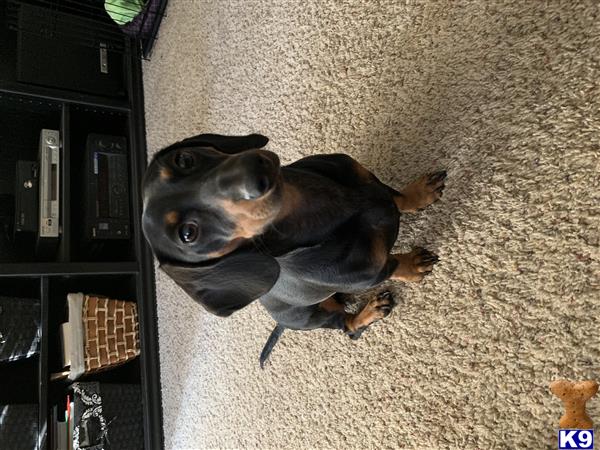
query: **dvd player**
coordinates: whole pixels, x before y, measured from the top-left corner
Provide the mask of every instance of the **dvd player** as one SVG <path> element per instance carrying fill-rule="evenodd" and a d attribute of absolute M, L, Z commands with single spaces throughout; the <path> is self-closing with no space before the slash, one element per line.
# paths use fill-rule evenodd
<path fill-rule="evenodd" d="M 60 162 L 60 136 L 57 130 L 42 129 L 40 136 L 39 153 L 39 238 L 57 238 L 59 235 L 59 194 Z"/>

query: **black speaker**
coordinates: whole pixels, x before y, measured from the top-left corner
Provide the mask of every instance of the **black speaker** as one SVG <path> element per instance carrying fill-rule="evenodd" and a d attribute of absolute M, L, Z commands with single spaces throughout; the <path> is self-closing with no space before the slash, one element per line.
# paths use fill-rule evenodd
<path fill-rule="evenodd" d="M 110 21 L 109 17 L 92 19 L 21 2 L 19 9 L 17 55 L 17 80 L 22 82 L 112 97 L 122 97 L 126 96 L 123 57 L 125 46 L 125 36 L 118 26 Z"/>

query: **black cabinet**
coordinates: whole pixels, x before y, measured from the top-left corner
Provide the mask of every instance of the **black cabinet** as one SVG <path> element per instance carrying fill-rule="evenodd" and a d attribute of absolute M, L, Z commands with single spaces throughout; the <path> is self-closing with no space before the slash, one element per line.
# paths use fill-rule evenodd
<path fill-rule="evenodd" d="M 57 83 L 50 78 L 46 84 L 43 73 L 37 71 L 35 80 L 20 76 L 19 31 L 13 26 L 20 13 L 15 16 L 15 1 L 11 0 L 0 5 L 0 138 L 0 296 L 39 302 L 39 343 L 30 356 L 16 361 L 0 362 L 0 405 L 14 405 L 11 426 L 22 417 L 22 425 L 38 431 L 37 449 L 50 448 L 49 419 L 51 409 L 64 398 L 70 388 L 67 381 L 51 380 L 50 375 L 62 369 L 59 329 L 67 317 L 67 293 L 74 292 L 97 294 L 137 302 L 141 356 L 115 369 L 91 375 L 81 380 L 139 385 L 141 391 L 145 449 L 163 448 L 162 420 L 153 263 L 151 253 L 143 238 L 140 221 L 141 213 L 140 181 L 146 166 L 146 153 L 141 60 L 145 42 L 137 37 L 116 32 L 108 37 L 120 40 L 108 63 L 119 66 L 121 86 L 115 89 L 113 85 L 91 89 Z M 92 246 L 82 236 L 82 218 L 86 207 L 84 162 L 87 136 L 92 133 L 122 136 L 126 139 L 129 182 L 129 211 L 131 230 L 129 238 Z M 38 160 L 40 129 L 60 130 L 60 235 L 55 246 L 41 252 L 34 239 L 16 241 L 11 226 L 15 218 L 15 168 L 18 160 Z M 76 65 L 82 54 L 63 48 L 71 59 L 70 64 Z M 79 3 L 31 0 L 32 5 Z M 31 424 L 32 408 L 35 408 L 35 423 Z"/>

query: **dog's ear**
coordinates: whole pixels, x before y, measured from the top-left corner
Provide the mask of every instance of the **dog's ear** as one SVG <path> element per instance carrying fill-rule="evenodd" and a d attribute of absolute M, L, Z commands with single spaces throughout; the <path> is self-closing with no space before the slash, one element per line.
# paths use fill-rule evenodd
<path fill-rule="evenodd" d="M 212 147 L 225 153 L 232 154 L 239 153 L 247 150 L 263 148 L 268 143 L 269 139 L 263 135 L 257 134 L 252 134 L 245 136 L 228 136 L 213 134 L 202 134 L 197 136 L 191 137 L 177 143 L 176 146 L 201 146 Z"/>
<path fill-rule="evenodd" d="M 205 307 L 209 312 L 225 318 L 235 311 L 241 309 L 269 291 L 278 279 L 280 270 L 279 264 L 273 257 L 251 250 L 244 250 L 237 251 L 205 264 L 183 264 L 170 262 L 161 264 L 162 269 L 195 300 Z"/>
<path fill-rule="evenodd" d="M 203 134 L 187 138 L 170 145 L 157 152 L 152 158 L 152 163 L 174 150 L 187 147 L 211 147 L 224 153 L 233 154 L 240 153 L 244 151 L 263 148 L 268 143 L 269 139 L 263 135 L 257 134 L 252 134 L 245 136 L 228 136 L 213 134 Z M 151 172 L 147 171 L 145 177 Z"/>

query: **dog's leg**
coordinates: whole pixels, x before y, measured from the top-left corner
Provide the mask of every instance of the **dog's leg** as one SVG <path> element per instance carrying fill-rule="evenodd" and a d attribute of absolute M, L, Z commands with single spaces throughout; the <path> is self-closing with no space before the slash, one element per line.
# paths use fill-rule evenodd
<path fill-rule="evenodd" d="M 319 308 L 327 312 L 336 313 L 341 313 L 345 312 L 345 306 L 344 302 L 340 296 L 340 294 L 335 294 L 318 304 Z"/>
<path fill-rule="evenodd" d="M 438 256 L 423 248 L 416 248 L 407 254 L 393 254 L 389 257 L 396 259 L 398 263 L 397 267 L 393 272 L 390 277 L 391 280 L 397 280 L 407 282 L 419 282 L 432 271 L 434 266 L 439 260 Z"/>
<path fill-rule="evenodd" d="M 388 316 L 395 305 L 392 295 L 389 291 L 384 291 L 368 302 L 358 314 L 347 314 L 345 323 L 346 327 L 346 331 L 352 339 L 358 339 L 365 329 L 374 323 Z"/>
<path fill-rule="evenodd" d="M 447 175 L 446 171 L 441 171 L 429 174 L 422 177 L 407 186 L 400 192 L 394 196 L 394 200 L 399 211 L 404 212 L 413 213 L 426 207 L 437 201 L 442 197 L 445 184 L 445 180 Z"/>
<path fill-rule="evenodd" d="M 371 324 L 388 316 L 395 305 L 392 295 L 388 290 L 379 294 L 367 303 L 359 313 L 355 314 L 345 312 L 345 303 L 352 296 L 348 294 L 337 293 L 317 304 L 306 307 L 290 306 L 283 309 L 279 306 L 276 313 L 270 309 L 268 304 L 263 303 L 267 310 L 278 322 L 276 327 L 271 334 L 261 353 L 260 360 L 260 365 L 262 369 L 274 346 L 285 328 L 289 328 L 297 330 L 310 330 L 319 328 L 334 329 L 341 329 L 353 340 L 358 339 L 361 335 Z M 289 321 L 283 325 L 282 321 Z"/>
<path fill-rule="evenodd" d="M 345 313 L 344 321 L 345 331 L 349 333 L 351 337 L 358 332 L 360 332 L 375 322 L 384 318 L 389 315 L 392 309 L 395 305 L 390 291 L 384 291 L 372 299 L 363 307 L 361 311 L 355 314 L 345 312 L 345 307 L 343 298 L 344 294 L 336 294 L 330 297 L 319 304 L 319 308 L 325 311 L 333 313 Z"/>

